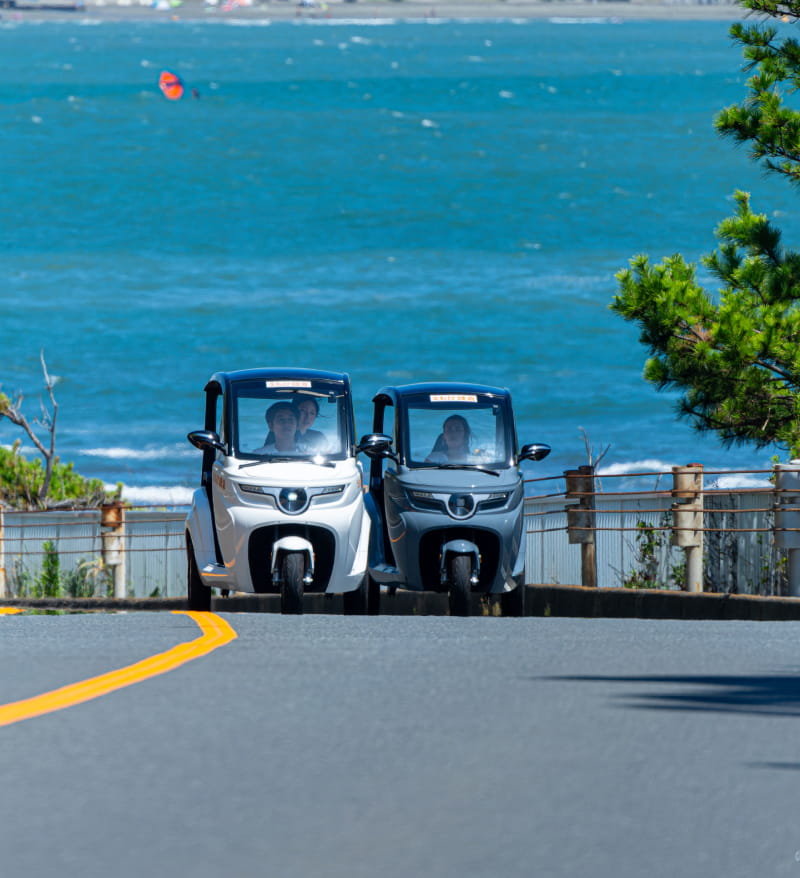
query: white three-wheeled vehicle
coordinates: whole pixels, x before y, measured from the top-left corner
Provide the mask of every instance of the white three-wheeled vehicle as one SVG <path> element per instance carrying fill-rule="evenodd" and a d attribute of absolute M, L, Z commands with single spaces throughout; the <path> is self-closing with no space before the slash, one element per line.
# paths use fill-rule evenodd
<path fill-rule="evenodd" d="M 186 528 L 188 567 L 188 601 L 190 609 L 209 610 L 212 587 L 223 592 L 280 593 L 282 613 L 302 613 L 304 592 L 343 593 L 345 613 L 366 614 L 368 593 L 366 571 L 370 521 L 364 510 L 361 468 L 356 456 L 354 420 L 349 378 L 346 374 L 313 370 L 268 368 L 214 374 L 206 385 L 205 428 L 188 434 L 189 441 L 203 451 L 200 487 L 195 491 Z"/>

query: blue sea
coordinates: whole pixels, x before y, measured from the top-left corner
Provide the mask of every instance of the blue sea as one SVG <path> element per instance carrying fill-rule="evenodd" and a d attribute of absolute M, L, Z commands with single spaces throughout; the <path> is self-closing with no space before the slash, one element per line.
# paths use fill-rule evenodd
<path fill-rule="evenodd" d="M 203 421 L 203 385 L 212 372 L 274 364 L 349 371 L 354 386 L 358 432 L 369 432 L 372 395 L 383 385 L 445 378 L 508 386 L 514 396 L 520 440 L 548 442 L 554 452 L 527 475 L 555 475 L 586 462 L 585 435 L 615 473 L 702 461 L 708 469 L 764 469 L 773 449 L 727 448 L 675 418 L 675 396 L 658 393 L 640 378 L 646 354 L 635 328 L 609 311 L 617 271 L 642 251 L 656 261 L 677 251 L 694 262 L 715 247 L 714 227 L 733 211 L 733 190 L 750 190 L 754 208 L 777 219 L 789 244 L 798 242 L 796 195 L 782 181 L 767 179 L 742 150 L 714 134 L 715 111 L 742 99 L 746 76 L 725 22 L 619 21 L 602 18 L 578 20 L 397 22 L 309 20 L 268 24 L 239 21 L 27 23 L 0 19 L 0 249 L 0 382 L 4 393 L 24 392 L 23 410 L 31 420 L 41 412 L 40 349 L 57 380 L 57 452 L 83 474 L 123 485 L 133 502 L 183 502 L 199 479 L 199 455 L 184 438 Z M 158 90 L 158 75 L 168 68 L 199 94 L 168 102 Z M 0 419 L 0 444 L 23 438 L 26 452 L 36 453 L 18 428 Z"/>

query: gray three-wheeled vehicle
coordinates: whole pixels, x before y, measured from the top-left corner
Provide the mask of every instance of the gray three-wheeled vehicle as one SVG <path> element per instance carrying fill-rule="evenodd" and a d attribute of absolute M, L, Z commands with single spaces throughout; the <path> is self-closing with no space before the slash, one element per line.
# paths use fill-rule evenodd
<path fill-rule="evenodd" d="M 511 395 L 507 389 L 464 383 L 427 383 L 382 388 L 374 397 L 373 433 L 363 437 L 358 448 L 370 458 L 370 475 L 366 506 L 372 522 L 369 548 L 370 612 L 376 613 L 381 587 L 392 593 L 396 588 L 448 592 L 451 615 L 469 615 L 472 593 L 500 594 L 504 615 L 523 615 L 524 607 L 525 540 L 523 530 L 523 481 L 518 465 L 521 459 L 542 460 L 551 450 L 547 444 L 524 445 L 518 454 Z"/>

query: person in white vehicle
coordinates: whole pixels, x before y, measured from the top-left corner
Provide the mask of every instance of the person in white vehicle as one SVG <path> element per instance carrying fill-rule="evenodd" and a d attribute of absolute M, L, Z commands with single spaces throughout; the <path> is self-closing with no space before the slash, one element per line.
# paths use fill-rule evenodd
<path fill-rule="evenodd" d="M 295 410 L 291 403 L 281 401 L 273 404 L 267 410 L 265 416 L 270 433 L 269 434 L 267 444 L 255 450 L 255 453 L 266 454 L 294 454 L 299 453 L 296 436 L 298 421 Z"/>
<path fill-rule="evenodd" d="M 306 451 L 323 451 L 327 443 L 323 433 L 311 428 L 315 421 L 319 412 L 319 404 L 315 398 L 307 397 L 294 401 L 298 419 L 298 426 L 296 437 L 298 445 Z"/>

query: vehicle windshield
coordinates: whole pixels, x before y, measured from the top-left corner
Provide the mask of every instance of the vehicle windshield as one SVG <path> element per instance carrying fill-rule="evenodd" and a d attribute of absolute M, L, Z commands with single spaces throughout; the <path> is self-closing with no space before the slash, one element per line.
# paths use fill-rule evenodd
<path fill-rule="evenodd" d="M 513 420 L 507 399 L 481 393 L 422 393 L 409 398 L 404 402 L 402 452 L 406 464 L 411 467 L 432 466 L 483 466 L 495 469 L 511 466 L 515 454 Z"/>
<path fill-rule="evenodd" d="M 232 386 L 230 419 L 233 453 L 238 459 L 265 460 L 285 458 L 343 460 L 351 453 L 353 426 L 351 401 L 344 384 L 340 382 L 317 380 L 260 380 L 240 381 Z"/>

